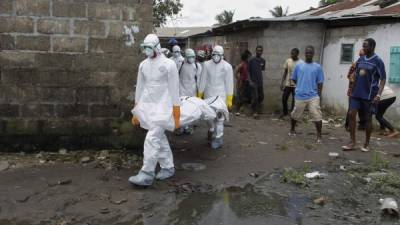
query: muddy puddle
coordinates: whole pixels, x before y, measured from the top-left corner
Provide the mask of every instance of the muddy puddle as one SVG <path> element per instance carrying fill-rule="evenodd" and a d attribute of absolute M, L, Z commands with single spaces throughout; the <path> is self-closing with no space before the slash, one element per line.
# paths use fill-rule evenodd
<path fill-rule="evenodd" d="M 278 224 L 282 225 L 291 224 L 302 224 L 302 216 L 301 212 L 310 200 L 303 196 L 293 195 L 288 197 L 279 195 L 273 192 L 264 192 L 251 185 L 247 185 L 244 187 L 230 187 L 217 192 L 209 193 L 194 193 L 190 194 L 177 205 L 177 208 L 170 212 L 168 216 L 169 218 L 168 224 L 178 225 L 215 224 L 246 225 L 269 224 L 274 225 Z"/>

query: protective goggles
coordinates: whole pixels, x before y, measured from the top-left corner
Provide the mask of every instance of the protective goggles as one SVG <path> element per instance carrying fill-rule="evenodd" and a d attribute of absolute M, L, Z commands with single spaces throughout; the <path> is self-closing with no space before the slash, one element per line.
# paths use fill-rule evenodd
<path fill-rule="evenodd" d="M 140 46 L 142 52 L 143 52 L 147 49 L 151 49 L 152 50 L 158 45 L 160 44 L 158 43 L 155 45 L 150 44 L 142 43 Z"/>

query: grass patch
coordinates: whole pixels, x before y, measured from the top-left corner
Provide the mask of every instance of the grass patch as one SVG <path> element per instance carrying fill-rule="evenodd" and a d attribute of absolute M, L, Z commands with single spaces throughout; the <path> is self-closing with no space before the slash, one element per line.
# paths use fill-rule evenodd
<path fill-rule="evenodd" d="M 385 194 L 389 195 L 400 196 L 400 175 L 397 173 L 389 173 L 389 174 L 379 177 L 372 179 L 370 183 L 368 185 L 368 190 L 371 191 L 376 192 L 380 194 Z"/>
<path fill-rule="evenodd" d="M 304 175 L 309 172 L 310 169 L 309 166 L 305 166 L 305 167 L 299 170 L 296 170 L 292 168 L 285 168 L 283 172 L 282 179 L 282 181 L 286 183 L 290 183 L 298 186 L 305 187 L 308 185 L 307 179 Z"/>
<path fill-rule="evenodd" d="M 371 166 L 373 170 L 378 171 L 382 170 L 383 169 L 387 169 L 389 166 L 389 161 L 386 160 L 381 157 L 380 154 L 374 151 L 372 155 L 372 159 Z"/>

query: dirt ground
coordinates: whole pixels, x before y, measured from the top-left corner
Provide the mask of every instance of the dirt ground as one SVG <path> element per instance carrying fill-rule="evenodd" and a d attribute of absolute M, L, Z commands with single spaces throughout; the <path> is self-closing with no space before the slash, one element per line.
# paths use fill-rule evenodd
<path fill-rule="evenodd" d="M 206 140 L 206 125 L 201 123 L 192 136 L 175 136 L 169 133 L 169 139 L 173 148 L 177 173 L 171 180 L 156 183 L 152 187 L 144 189 L 130 186 L 127 181 L 128 177 L 135 174 L 141 166 L 141 158 L 130 151 L 82 151 L 70 152 L 64 149 L 53 153 L 48 152 L 0 154 L 0 225 L 162 225 L 166 224 L 183 225 L 240 225 L 244 224 L 291 225 L 354 224 L 367 225 L 400 224 L 398 217 L 381 214 L 379 198 L 393 197 L 400 201 L 400 186 L 399 139 L 389 139 L 374 133 L 371 146 L 374 152 L 364 153 L 360 151 L 342 152 L 340 146 L 348 142 L 348 134 L 343 130 L 341 119 L 331 119 L 324 123 L 322 144 L 315 144 L 315 132 L 312 123 L 304 122 L 299 124 L 297 137 L 288 137 L 289 122 L 265 114 L 261 119 L 257 120 L 244 116 L 233 116 L 225 130 L 225 144 L 223 149 L 215 151 L 208 148 Z M 315 171 L 322 173 L 320 179 L 308 179 L 303 175 Z M 359 132 L 359 140 L 363 141 L 363 135 Z M 334 151 L 340 156 L 329 156 Z"/>

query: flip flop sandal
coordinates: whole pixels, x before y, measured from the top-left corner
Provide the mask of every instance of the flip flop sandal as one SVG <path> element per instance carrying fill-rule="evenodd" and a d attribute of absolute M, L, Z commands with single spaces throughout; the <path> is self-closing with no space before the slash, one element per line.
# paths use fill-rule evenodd
<path fill-rule="evenodd" d="M 362 152 L 368 152 L 371 150 L 367 147 L 362 147 L 360 148 Z"/>
<path fill-rule="evenodd" d="M 351 147 L 348 145 L 344 145 L 346 146 L 342 146 L 342 150 L 345 151 L 350 151 L 355 150 L 355 146 Z"/>

